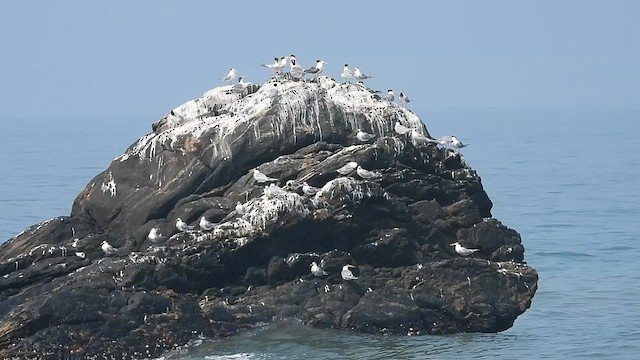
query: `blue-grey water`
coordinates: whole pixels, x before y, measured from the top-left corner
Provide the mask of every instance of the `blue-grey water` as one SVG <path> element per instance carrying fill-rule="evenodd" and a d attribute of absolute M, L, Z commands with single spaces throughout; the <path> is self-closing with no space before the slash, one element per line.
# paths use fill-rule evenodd
<path fill-rule="evenodd" d="M 471 145 L 463 151 L 468 163 L 481 174 L 485 189 L 494 203 L 493 215 L 522 234 L 528 263 L 540 272 L 539 289 L 529 310 L 517 320 L 513 328 L 502 333 L 407 337 L 365 335 L 342 331 L 308 329 L 294 322 L 282 322 L 227 339 L 208 340 L 166 357 L 180 359 L 295 359 L 312 356 L 316 359 L 449 359 L 472 358 L 502 359 L 525 358 L 601 358 L 632 359 L 640 354 L 640 164 L 637 131 L 640 127 L 640 109 L 582 109 L 564 110 L 518 109 L 469 110 L 452 109 L 418 111 L 434 136 L 455 134 Z M 76 194 L 117 155 L 136 139 L 150 130 L 151 119 L 2 119 L 0 162 L 0 241 L 4 241 L 30 225 L 54 216 L 68 214 Z"/>

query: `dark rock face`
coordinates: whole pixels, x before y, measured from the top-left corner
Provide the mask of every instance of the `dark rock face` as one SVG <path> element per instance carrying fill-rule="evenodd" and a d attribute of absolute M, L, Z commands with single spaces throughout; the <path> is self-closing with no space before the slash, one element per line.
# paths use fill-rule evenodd
<path fill-rule="evenodd" d="M 507 329 L 530 305 L 537 287 L 537 272 L 525 264 L 520 235 L 491 217 L 491 204 L 475 171 L 466 166 L 462 155 L 416 138 L 430 135 L 418 117 L 410 111 L 382 100 L 359 85 L 338 84 L 322 76 L 317 82 L 271 81 L 241 97 L 226 94 L 227 87 L 217 88 L 177 108 L 153 125 L 154 132 L 141 138 L 87 185 L 76 199 L 71 215 L 35 225 L 0 246 L 0 358 L 84 358 L 110 356 L 129 358 L 156 356 L 196 338 L 229 336 L 242 329 L 280 317 L 295 317 L 310 325 L 377 333 L 416 334 L 442 334 L 460 332 L 495 332 Z M 355 172 L 343 175 L 335 171 L 351 161 L 381 175 L 365 180 Z M 456 241 L 480 251 L 466 257 L 459 256 L 450 244 Z M 354 264 L 357 280 L 344 281 L 339 273 L 345 264 Z M 308 269 L 315 260 L 329 275 L 315 278 Z M 366 144 L 355 137 L 359 129 L 379 135 Z M 278 181 L 258 183 L 251 173 L 254 168 Z M 393 131 L 396 122 L 415 129 L 414 136 Z M 175 226 L 178 217 L 196 228 L 181 233 Z M 197 227 L 201 216 L 215 224 L 209 231 Z M 118 250 L 107 256 L 101 249 L 103 240 Z M 303 183 L 319 188 L 315 195 L 304 195 Z M 147 234 L 155 227 L 163 237 L 150 240 Z"/>

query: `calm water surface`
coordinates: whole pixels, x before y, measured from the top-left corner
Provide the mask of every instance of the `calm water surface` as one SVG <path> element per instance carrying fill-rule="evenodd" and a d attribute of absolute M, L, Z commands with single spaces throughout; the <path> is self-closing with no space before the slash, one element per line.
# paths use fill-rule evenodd
<path fill-rule="evenodd" d="M 463 334 L 448 336 L 400 337 L 363 335 L 340 331 L 309 329 L 293 322 L 279 323 L 224 340 L 208 340 L 183 352 L 168 354 L 169 359 L 299 359 L 303 357 L 359 359 L 558 358 L 635 358 L 640 352 L 640 168 L 637 134 L 640 110 L 456 110 L 418 111 L 434 136 L 455 134 L 471 145 L 463 151 L 468 162 L 481 176 L 485 189 L 494 203 L 493 215 L 522 234 L 526 250 L 525 258 L 540 274 L 539 289 L 529 310 L 517 320 L 513 328 L 500 334 Z M 59 120 L 35 119 L 19 120 L 1 119 L 0 143 L 4 144 L 0 159 L 0 241 L 6 240 L 30 225 L 54 216 L 68 214 L 76 194 L 132 142 L 149 131 L 152 120 L 111 119 Z"/>

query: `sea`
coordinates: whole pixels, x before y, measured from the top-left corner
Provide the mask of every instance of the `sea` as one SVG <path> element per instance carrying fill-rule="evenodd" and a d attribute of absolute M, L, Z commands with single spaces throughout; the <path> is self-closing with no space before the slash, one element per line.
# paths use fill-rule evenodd
<path fill-rule="evenodd" d="M 640 163 L 639 140 L 640 108 L 550 108 L 423 109 L 416 110 L 434 137 L 453 134 L 470 145 L 462 150 L 466 160 L 480 175 L 485 189 L 493 203 L 492 215 L 522 235 L 527 263 L 539 271 L 539 287 L 530 309 L 518 318 L 510 330 L 493 334 L 461 334 L 441 336 L 385 336 L 360 334 L 347 331 L 312 329 L 293 321 L 282 321 L 250 330 L 230 338 L 197 340 L 179 350 L 166 354 L 165 359 L 560 359 L 640 359 Z M 56 216 L 69 214 L 73 200 L 89 181 L 139 137 L 149 132 L 153 119 L 118 117 L 42 118 L 16 119 L 2 118 L 0 165 L 0 242 L 6 241 L 30 225 Z"/>

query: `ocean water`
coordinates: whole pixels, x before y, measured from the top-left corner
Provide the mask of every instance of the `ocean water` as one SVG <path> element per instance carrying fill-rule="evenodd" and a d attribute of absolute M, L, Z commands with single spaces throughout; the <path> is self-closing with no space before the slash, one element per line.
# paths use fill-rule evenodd
<path fill-rule="evenodd" d="M 640 161 L 638 154 L 640 109 L 446 109 L 428 110 L 417 111 L 434 136 L 455 134 L 471 146 L 462 150 L 469 164 L 480 173 L 485 189 L 494 203 L 493 215 L 523 235 L 526 261 L 540 272 L 539 288 L 531 308 L 516 321 L 513 328 L 499 334 L 467 334 L 411 337 L 366 335 L 343 331 L 310 329 L 292 321 L 285 321 L 249 331 L 236 337 L 197 342 L 182 351 L 166 354 L 171 359 L 299 359 L 305 357 L 320 359 L 483 359 L 600 358 L 635 359 L 640 353 Z M 0 243 L 30 225 L 54 216 L 68 214 L 73 200 L 89 181 L 140 136 L 148 132 L 153 119 L 1 119 L 0 143 L 4 144 L 0 159 Z"/>

